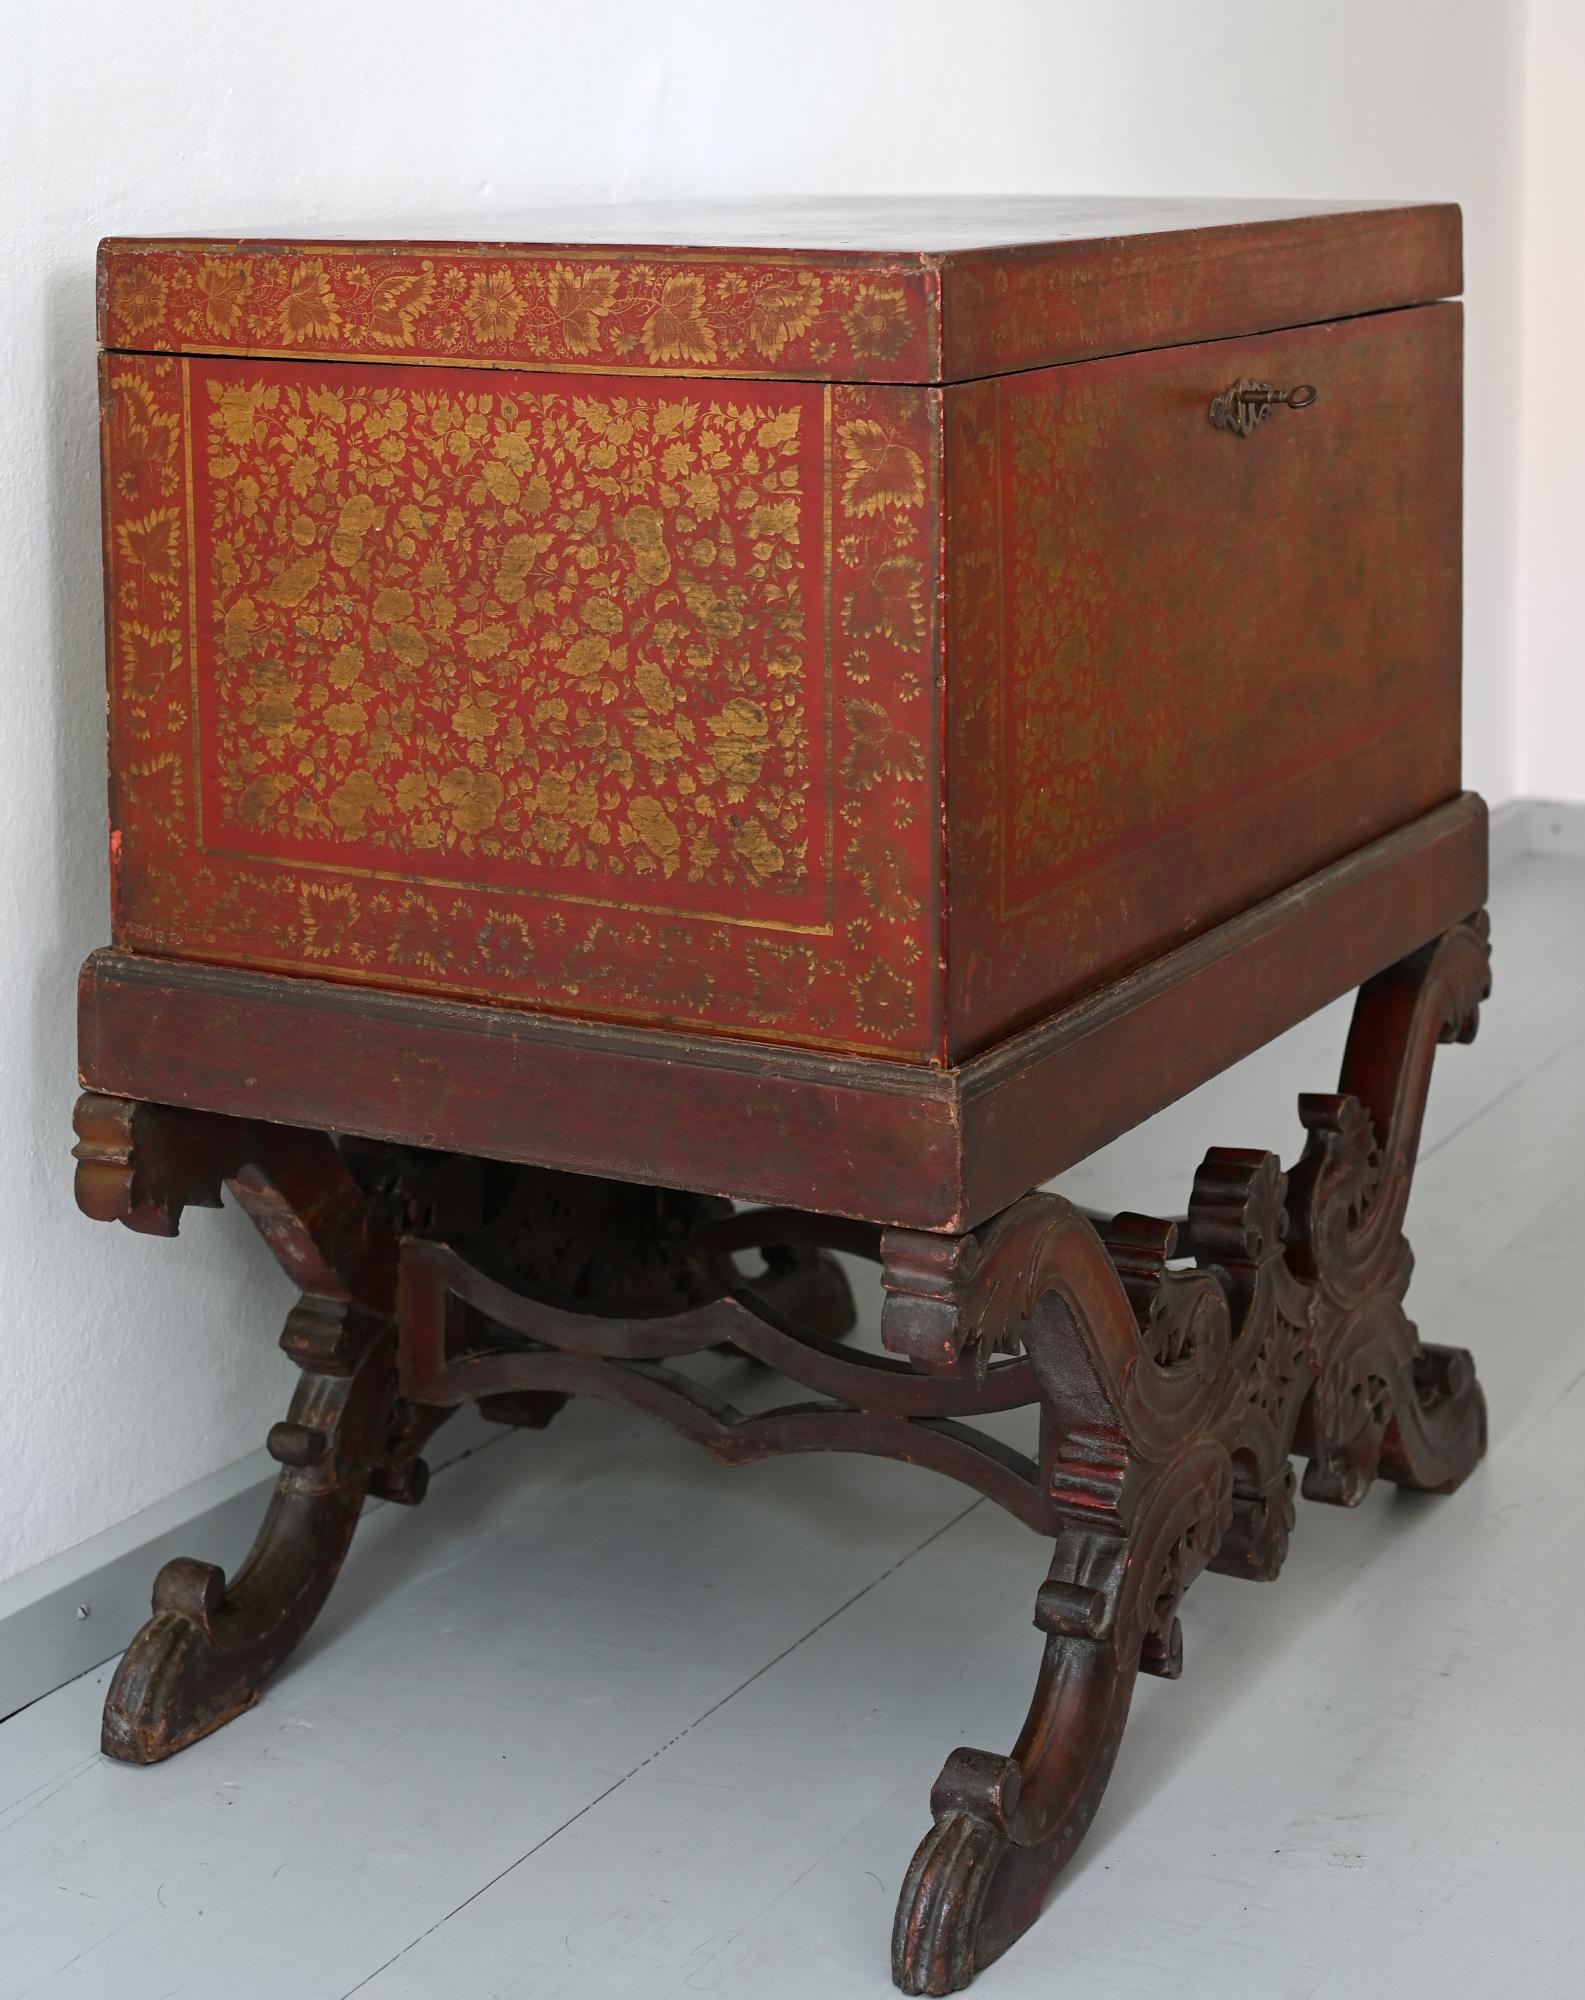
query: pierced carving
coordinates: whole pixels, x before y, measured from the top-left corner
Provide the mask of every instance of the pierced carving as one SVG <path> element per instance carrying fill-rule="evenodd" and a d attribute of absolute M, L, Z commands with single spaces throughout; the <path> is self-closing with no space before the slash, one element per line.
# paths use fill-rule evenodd
<path fill-rule="evenodd" d="M 1107 1781 L 1138 1672 L 1176 1677 L 1184 1661 L 1178 1605 L 1200 1570 L 1268 1580 L 1280 1570 L 1294 1518 L 1291 1452 L 1306 1454 L 1305 1495 L 1352 1505 L 1378 1472 L 1408 1485 L 1448 1491 L 1472 1470 L 1485 1445 L 1484 1405 L 1466 1354 L 1423 1347 L 1401 1304 L 1413 1262 L 1400 1232 L 1436 1043 L 1470 1037 L 1489 981 L 1486 922 L 1479 916 L 1361 989 L 1338 1095 L 1300 1101 L 1309 1143 L 1290 1176 L 1269 1153 L 1213 1150 L 1200 1167 L 1183 1226 L 1127 1215 L 1095 1229 L 1058 1196 L 1032 1195 L 953 1253 L 887 1256 L 886 1343 L 939 1364 L 976 1339 L 1027 1350 L 1043 1391 L 1042 1479 L 1065 1521 L 1035 1611 L 1046 1645 L 1029 1718 L 1010 1757 L 955 1751 L 932 1796 L 933 1821 L 905 1881 L 894 1930 L 893 1977 L 907 1993 L 943 1994 L 960 1988 L 1025 1930 L 1087 1827 Z M 1096 1285 L 1096 1248 L 1116 1267 L 1110 1287 Z"/>
<path fill-rule="evenodd" d="M 173 1236 L 186 1206 L 219 1206 L 225 1188 L 246 1212 L 303 1294 L 288 1316 L 280 1345 L 303 1373 L 287 1417 L 272 1427 L 266 1444 L 282 1472 L 253 1548 L 230 1583 L 215 1566 L 177 1558 L 155 1580 L 152 1617 L 129 1645 L 106 1698 L 102 1748 L 124 1762 L 159 1762 L 249 1707 L 316 1618 L 345 1558 L 365 1495 L 417 1505 L 428 1487 L 422 1448 L 460 1399 L 399 1391 L 399 1277 L 403 1231 L 456 1238 L 478 1262 L 476 1297 L 451 1300 L 464 1324 L 448 1340 L 501 1333 L 487 1306 L 533 1312 L 535 1300 L 586 1328 L 621 1324 L 620 1315 L 694 1311 L 728 1295 L 739 1281 L 728 1253 L 702 1243 L 701 1231 L 732 1213 L 726 1201 L 358 1141 L 339 1147 L 326 1135 L 88 1094 L 75 1111 L 78 1201 L 93 1218 Z M 836 1340 L 852 1326 L 852 1299 L 838 1266 L 809 1245 L 771 1242 L 760 1291 L 773 1310 L 801 1311 L 820 1337 Z M 568 1389 L 518 1383 L 480 1399 L 488 1416 L 540 1428 L 563 1406 Z M 939 1461 L 950 1472 L 972 1457 L 973 1444 L 942 1439 Z"/>

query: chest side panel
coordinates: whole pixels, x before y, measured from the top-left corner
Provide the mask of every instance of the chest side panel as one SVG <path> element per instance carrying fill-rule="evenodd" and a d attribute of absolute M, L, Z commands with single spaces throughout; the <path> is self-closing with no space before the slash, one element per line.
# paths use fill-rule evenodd
<path fill-rule="evenodd" d="M 1460 312 L 1440 305 L 1246 339 L 1182 347 L 963 385 L 947 392 L 950 1038 L 962 1054 L 1202 930 L 1453 795 L 1459 783 Z M 1247 437 L 1212 428 L 1209 402 L 1238 378 L 1318 388 L 1312 409 L 1274 411 Z"/>
<path fill-rule="evenodd" d="M 923 930 L 934 918 L 931 634 L 932 413 L 920 391 L 791 383 L 574 378 L 479 369 L 109 354 L 103 380 L 111 671 L 114 910 L 117 941 L 149 950 L 625 1019 L 924 1057 L 940 1040 Z"/>

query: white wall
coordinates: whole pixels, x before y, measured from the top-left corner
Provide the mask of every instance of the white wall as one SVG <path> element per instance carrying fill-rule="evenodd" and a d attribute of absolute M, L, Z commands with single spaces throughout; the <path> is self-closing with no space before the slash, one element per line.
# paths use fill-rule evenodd
<path fill-rule="evenodd" d="M 159 0 L 14 0 L 0 29 L 1 299 L 0 510 L 6 726 L 0 736 L 5 922 L 0 1019 L 0 1203 L 6 1303 L 0 1422 L 0 1577 L 33 1563 L 251 1449 L 277 1414 L 293 1372 L 272 1347 L 288 1293 L 239 1216 L 195 1214 L 174 1245 L 89 1225 L 71 1206 L 68 1118 L 73 1094 L 72 978 L 80 958 L 107 937 L 92 310 L 92 247 L 101 233 L 268 229 L 332 232 L 381 217 L 472 216 L 487 235 L 492 213 L 545 201 L 767 191 L 1056 191 L 1458 198 L 1466 207 L 1469 296 L 1468 776 L 1498 802 L 1514 789 L 1514 568 L 1521 10 L 1496 0 L 1024 0 L 796 0 L 796 4 L 512 4 L 512 0 L 273 0 L 265 8 Z"/>
<path fill-rule="evenodd" d="M 1520 526 L 1516 790 L 1525 795 L 1585 804 L 1585 372 L 1581 352 L 1585 315 L 1585 8 L 1580 0 L 1529 0 L 1525 97 L 1522 378 L 1519 385 L 1522 467 Z"/>

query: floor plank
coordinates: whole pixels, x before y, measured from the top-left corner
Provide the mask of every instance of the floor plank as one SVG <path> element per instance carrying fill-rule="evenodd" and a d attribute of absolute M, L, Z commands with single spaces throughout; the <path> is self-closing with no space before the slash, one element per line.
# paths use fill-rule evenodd
<path fill-rule="evenodd" d="M 49 1735 L 57 1707 L 73 1714 L 72 1778 L 0 1833 L 0 1994 L 79 1992 L 94 1978 L 119 1995 L 339 1993 L 422 1929 L 697 1721 L 969 1504 L 968 1496 L 933 1476 L 850 1458 L 825 1462 L 817 1482 L 795 1460 L 729 1472 L 634 1418 L 585 1405 L 540 1436 L 518 1436 L 443 1476 L 417 1515 L 386 1508 L 364 1523 L 358 1549 L 318 1629 L 258 1710 L 154 1772 L 81 1759 L 96 1735 L 85 1681 L 16 1717 L 23 1740 Z M 64 1984 L 49 1975 L 82 1951 Z"/>

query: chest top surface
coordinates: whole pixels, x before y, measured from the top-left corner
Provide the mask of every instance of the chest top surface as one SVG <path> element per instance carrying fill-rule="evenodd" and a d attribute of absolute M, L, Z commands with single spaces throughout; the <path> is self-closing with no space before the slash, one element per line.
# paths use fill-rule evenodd
<path fill-rule="evenodd" d="M 572 207 L 465 221 L 385 222 L 323 238 L 257 231 L 207 237 L 111 238 L 101 248 L 100 337 L 109 349 L 361 358 L 555 369 L 917 383 L 941 382 L 1390 308 L 1451 295 L 1460 289 L 1459 211 L 1452 205 L 1033 195 L 821 198 Z"/>

